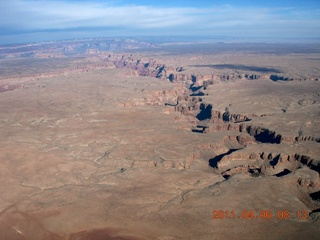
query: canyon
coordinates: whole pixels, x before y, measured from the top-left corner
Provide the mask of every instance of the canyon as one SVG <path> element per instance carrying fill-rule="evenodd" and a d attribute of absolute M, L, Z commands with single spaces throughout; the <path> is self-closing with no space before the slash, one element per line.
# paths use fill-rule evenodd
<path fill-rule="evenodd" d="M 316 239 L 320 233 L 320 147 L 320 130 L 319 53 L 316 46 L 313 51 L 295 52 L 304 47 L 299 45 L 275 54 L 265 45 L 256 45 L 245 52 L 242 44 L 184 44 L 158 45 L 130 40 L 99 40 L 46 43 L 29 46 L 3 46 L 0 50 L 0 127 L 1 131 L 0 152 L 1 185 L 0 192 L 0 239 L 55 239 L 59 240 L 148 239 L 170 240 L 177 239 Z M 267 219 L 264 213 L 268 211 L 273 214 Z"/>

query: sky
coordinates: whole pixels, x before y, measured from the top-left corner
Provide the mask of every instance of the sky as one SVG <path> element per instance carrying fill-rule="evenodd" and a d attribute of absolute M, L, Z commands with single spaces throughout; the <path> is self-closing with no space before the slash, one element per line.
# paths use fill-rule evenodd
<path fill-rule="evenodd" d="M 238 39 L 252 39 L 252 41 L 268 39 L 285 41 L 290 39 L 315 40 L 320 40 L 320 0 L 236 0 L 225 1 L 219 0 L 136 0 L 131 1 L 127 0 L 0 0 L 0 44 L 4 44 L 78 38 L 97 37 L 146 36 L 183 36 L 202 37 L 207 36 L 215 38 Z"/>

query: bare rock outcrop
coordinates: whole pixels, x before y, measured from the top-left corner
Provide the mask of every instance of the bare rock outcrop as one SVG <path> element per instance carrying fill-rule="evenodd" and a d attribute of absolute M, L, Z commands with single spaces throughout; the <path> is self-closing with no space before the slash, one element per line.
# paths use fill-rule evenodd
<path fill-rule="evenodd" d="M 229 176 L 242 172 L 250 174 L 254 176 L 273 176 L 282 177 L 294 172 L 303 167 L 305 167 L 316 172 L 318 177 L 319 178 L 314 179 L 312 184 L 306 180 L 301 179 L 296 181 L 302 186 L 320 186 L 320 180 L 319 176 L 320 170 L 320 161 L 312 156 L 300 153 L 291 153 L 291 149 L 287 146 L 283 146 L 283 150 L 274 146 L 267 146 L 261 151 L 258 150 L 262 148 L 257 145 L 254 146 L 250 145 L 249 147 L 245 147 L 238 150 L 229 151 L 215 157 L 212 161 L 215 161 L 216 168 L 221 171 L 222 175 Z"/>

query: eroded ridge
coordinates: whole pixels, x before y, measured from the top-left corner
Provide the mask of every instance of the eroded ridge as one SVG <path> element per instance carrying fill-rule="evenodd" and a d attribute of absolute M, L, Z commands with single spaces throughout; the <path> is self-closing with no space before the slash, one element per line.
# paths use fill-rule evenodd
<path fill-rule="evenodd" d="M 175 67 L 171 66 L 161 63 L 154 59 L 144 59 L 140 57 L 136 56 L 132 54 L 125 54 L 121 55 L 117 54 L 109 54 L 103 59 L 106 61 L 113 64 L 117 68 L 125 68 L 130 69 L 135 71 L 134 74 L 141 76 L 149 76 L 168 80 L 172 82 L 182 82 L 191 81 L 197 86 L 203 86 L 205 90 L 205 88 L 216 83 L 221 81 L 238 80 L 242 79 L 251 80 L 268 79 L 274 81 L 306 81 L 308 80 L 317 81 L 320 79 L 317 77 L 287 77 L 278 73 L 274 74 L 270 73 L 262 74 L 247 73 L 235 74 L 194 74 L 186 72 L 186 67 L 179 66 Z M 274 70 L 270 70 L 271 72 Z"/>
<path fill-rule="evenodd" d="M 179 73 L 168 73 L 174 71 L 183 72 L 184 68 L 175 69 L 171 68 L 169 72 L 164 70 L 166 69 L 165 65 L 159 65 L 154 61 L 145 63 L 141 60 L 136 60 L 132 57 L 128 57 L 122 56 L 120 59 L 115 56 L 111 56 L 106 60 L 114 62 L 116 67 L 126 67 L 136 70 L 139 75 L 160 78 L 164 77 L 172 82 L 183 82 L 185 87 L 183 95 L 175 95 L 176 99 L 170 103 L 163 101 L 162 103 L 187 117 L 190 124 L 190 130 L 195 133 L 212 134 L 219 132 L 230 132 L 231 136 L 229 138 L 238 147 L 230 148 L 225 152 L 209 160 L 209 165 L 220 170 L 221 174 L 226 177 L 245 172 L 255 176 L 274 176 L 281 177 L 291 173 L 305 166 L 319 173 L 319 160 L 315 155 L 311 156 L 303 153 L 303 151 L 294 152 L 294 148 L 289 152 L 280 149 L 286 148 L 291 144 L 298 144 L 302 142 L 314 142 L 315 147 L 320 141 L 320 137 L 316 135 L 312 136 L 302 136 L 301 130 L 295 135 L 288 134 L 284 131 L 281 133 L 276 130 L 272 130 L 272 126 L 259 126 L 259 120 L 273 115 L 271 114 L 258 114 L 254 113 L 242 114 L 232 112 L 227 106 L 225 111 L 215 111 L 214 102 L 208 103 L 206 99 L 210 93 L 207 89 L 211 83 L 207 81 L 198 81 L 200 78 L 194 75 L 186 75 Z M 210 76 L 218 81 L 241 79 L 241 77 L 218 77 Z M 267 152 L 270 145 L 277 144 L 277 153 Z M 244 79 L 260 79 L 260 76 L 255 76 L 245 75 Z M 270 79 L 275 81 L 275 74 L 268 77 L 264 76 L 263 79 Z M 257 145 L 259 150 L 255 150 Z M 129 65 L 127 62 L 129 58 Z"/>
<path fill-rule="evenodd" d="M 309 156 L 298 153 L 285 154 L 285 149 L 282 154 L 281 147 L 286 148 L 290 144 L 297 144 L 300 142 L 314 142 L 316 147 L 320 141 L 319 136 L 302 136 L 300 131 L 298 136 L 287 136 L 286 133 L 282 134 L 268 128 L 255 123 L 255 119 L 264 118 L 266 114 L 258 115 L 254 113 L 250 114 L 240 114 L 232 113 L 226 108 L 224 112 L 214 110 L 214 103 L 206 103 L 202 97 L 191 97 L 192 93 L 188 96 L 182 99 L 178 98 L 177 106 L 174 107 L 176 111 L 198 120 L 197 124 L 190 129 L 196 133 L 209 134 L 228 131 L 233 132 L 239 132 L 234 135 L 233 141 L 242 146 L 237 149 L 231 149 L 214 158 L 209 161 L 209 165 L 217 168 L 221 170 L 224 176 L 228 176 L 233 175 L 239 172 L 246 172 L 251 173 L 255 176 L 260 175 L 269 175 L 284 176 L 301 167 L 301 164 L 308 166 L 312 170 L 314 170 L 320 173 L 320 162 L 317 157 L 313 158 Z M 249 145 L 261 146 L 260 149 L 264 146 L 268 149 L 270 144 L 277 144 L 279 152 L 272 157 L 272 153 L 260 152 L 251 152 L 247 149 L 255 149 Z M 235 162 L 239 162 L 238 166 L 226 168 L 230 162 Z M 287 168 L 279 168 L 280 163 L 287 162 L 289 162 Z M 241 164 L 242 159 L 244 163 L 248 160 L 253 163 L 250 165 Z M 238 133 L 246 133 L 254 138 L 243 135 Z M 272 173 L 268 174 L 268 168 L 272 168 Z M 264 164 L 265 160 L 269 160 L 267 165 Z M 275 173 L 275 168 L 281 169 Z"/>

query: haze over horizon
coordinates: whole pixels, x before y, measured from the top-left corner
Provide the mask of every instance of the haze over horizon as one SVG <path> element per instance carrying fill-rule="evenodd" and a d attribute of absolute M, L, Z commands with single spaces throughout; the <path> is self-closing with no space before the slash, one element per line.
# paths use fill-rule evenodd
<path fill-rule="evenodd" d="M 206 0 L 192 1 L 188 0 L 184 1 L 180 0 L 174 1 L 165 0 L 161 1 L 130 0 L 82 0 L 78 1 L 72 0 L 61 0 L 57 1 L 51 0 L 13 0 L 0 2 L 0 29 L 1 33 L 0 44 L 4 44 L 77 38 L 98 37 L 143 36 L 179 36 L 202 37 L 215 37 L 228 39 L 242 39 L 284 41 L 298 40 L 303 41 L 315 40 L 320 41 L 320 2 L 316 0 L 301 1 L 297 0 L 289 1 L 255 1 L 251 0 L 239 1 L 234 0 L 226 1 L 212 1 Z"/>

